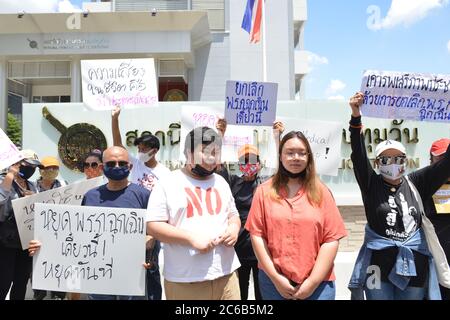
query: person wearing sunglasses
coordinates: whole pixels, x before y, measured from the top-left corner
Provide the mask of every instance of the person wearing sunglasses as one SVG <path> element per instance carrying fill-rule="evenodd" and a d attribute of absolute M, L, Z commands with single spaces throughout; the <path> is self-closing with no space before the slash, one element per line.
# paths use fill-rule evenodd
<path fill-rule="evenodd" d="M 21 150 L 23 160 L 9 167 L 7 173 L 0 177 L 0 300 L 5 300 L 7 294 L 10 289 L 10 300 L 24 300 L 25 298 L 27 284 L 32 270 L 32 260 L 28 255 L 28 251 L 22 249 L 12 205 L 12 200 L 31 195 L 38 192 L 34 183 L 29 180 L 33 175 L 37 167 L 41 164 L 35 152 L 31 150 Z"/>
<path fill-rule="evenodd" d="M 98 187 L 88 191 L 83 197 L 81 206 L 89 206 L 117 208 L 127 208 L 146 209 L 150 195 L 150 191 L 133 183 L 129 182 L 128 177 L 132 168 L 127 150 L 121 147 L 112 146 L 106 149 L 103 154 L 103 172 L 108 181 L 107 183 Z M 91 300 L 142 300 L 145 298 L 140 296 L 106 295 L 91 294 L 87 296 Z M 41 248 L 41 243 L 36 240 L 31 240 L 29 247 L 29 251 L 30 255 L 34 255 Z M 130 266 L 130 272 L 131 270 L 142 266 Z M 148 263 L 144 263 L 144 267 L 147 269 L 150 267 Z"/>
<path fill-rule="evenodd" d="M 130 181 L 139 185 L 151 192 L 156 183 L 170 174 L 170 170 L 158 161 L 156 159 L 156 155 L 160 148 L 160 143 L 158 138 L 154 135 L 148 134 L 135 139 L 134 144 L 138 148 L 138 153 L 137 157 L 130 156 L 133 169 L 130 175 Z M 159 256 L 161 245 L 159 241 L 155 241 L 151 236 L 147 235 L 147 251 L 146 255 L 151 262 L 152 268 L 147 270 L 147 291 L 149 300 L 161 300 L 162 296 L 162 290 L 159 267 Z M 113 145 L 125 148 L 122 142 L 119 126 L 119 118 L 121 111 L 120 106 L 116 106 L 112 111 L 112 123 Z"/>
<path fill-rule="evenodd" d="M 213 129 L 206 127 L 199 127 L 190 131 L 186 137 L 184 151 L 187 161 L 185 166 L 181 169 L 173 171 L 170 175 L 156 184 L 149 201 L 146 220 L 148 233 L 164 243 L 164 282 L 166 298 L 170 300 L 240 300 L 239 282 L 236 271 L 240 264 L 234 248 L 240 228 L 240 220 L 230 188 L 224 178 L 214 172 L 220 161 L 222 139 Z"/>
<path fill-rule="evenodd" d="M 424 203 L 425 212 L 433 224 L 442 247 L 445 253 L 447 260 L 447 262 L 450 261 L 450 179 L 445 181 L 436 193 Z M 430 164 L 433 164 L 443 160 L 446 154 L 446 151 L 450 144 L 450 138 L 443 138 L 433 142 L 430 151 Z M 450 300 L 450 289 L 440 285 L 440 289 L 443 300 Z"/>
<path fill-rule="evenodd" d="M 364 93 L 358 92 L 348 101 L 352 112 L 350 123 L 352 158 L 355 176 L 361 192 L 367 220 L 365 231 L 365 239 L 357 259 L 349 285 L 353 299 L 364 299 L 363 292 L 367 300 L 406 300 L 441 299 L 437 279 L 442 277 L 438 272 L 427 244 L 432 238 L 426 239 L 422 226 L 423 222 L 422 202 L 430 198 L 450 177 L 450 149 L 447 149 L 443 160 L 405 176 L 406 158 L 406 148 L 398 141 L 386 140 L 377 145 L 375 151 L 375 167 L 378 168 L 379 174 L 372 168 L 368 158 L 362 128 L 360 108 L 363 103 Z"/>
<path fill-rule="evenodd" d="M 99 149 L 94 149 L 86 155 L 85 159 L 82 163 L 82 170 L 84 173 L 87 179 L 95 178 L 100 176 L 103 175 L 102 153 Z"/>

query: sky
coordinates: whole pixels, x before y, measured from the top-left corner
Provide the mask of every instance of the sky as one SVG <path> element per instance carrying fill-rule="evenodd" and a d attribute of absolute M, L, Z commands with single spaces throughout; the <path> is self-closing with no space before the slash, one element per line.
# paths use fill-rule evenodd
<path fill-rule="evenodd" d="M 450 0 L 308 0 L 307 4 L 308 10 L 308 19 L 305 25 L 304 36 L 304 50 L 308 51 L 309 61 L 309 72 L 305 79 L 305 99 L 347 99 L 360 88 L 363 70 L 398 71 L 404 72 L 450 74 Z M 81 10 L 83 0 L 0 0 L 0 13 L 16 13 L 23 10 L 30 12 L 72 12 Z"/>
<path fill-rule="evenodd" d="M 307 4 L 308 8 L 308 19 L 305 25 L 304 36 L 304 50 L 308 51 L 310 71 L 305 80 L 305 98 L 310 99 L 347 99 L 360 88 L 363 70 L 398 71 L 416 73 L 450 74 L 450 0 L 309 0 Z"/>

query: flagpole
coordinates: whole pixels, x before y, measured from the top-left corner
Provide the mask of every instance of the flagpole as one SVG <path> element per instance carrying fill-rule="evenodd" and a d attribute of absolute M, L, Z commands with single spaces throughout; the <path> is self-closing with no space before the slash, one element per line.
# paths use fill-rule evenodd
<path fill-rule="evenodd" d="M 267 54 L 266 49 L 267 51 L 266 44 L 266 24 L 265 5 L 265 0 L 262 0 L 262 43 L 263 49 L 262 47 L 263 63 L 263 82 L 267 82 Z"/>

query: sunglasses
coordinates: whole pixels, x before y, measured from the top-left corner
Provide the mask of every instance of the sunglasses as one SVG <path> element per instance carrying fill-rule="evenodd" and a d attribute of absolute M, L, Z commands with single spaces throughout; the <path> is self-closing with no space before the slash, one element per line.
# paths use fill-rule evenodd
<path fill-rule="evenodd" d="M 107 161 L 109 162 L 105 162 L 105 166 L 109 168 L 114 168 L 117 164 L 120 167 L 127 167 L 129 164 L 129 162 L 125 161 Z"/>
<path fill-rule="evenodd" d="M 83 168 L 89 168 L 89 167 L 93 169 L 96 169 L 99 165 L 99 163 L 95 162 L 90 163 L 88 162 L 84 162 L 83 164 Z"/>
<path fill-rule="evenodd" d="M 393 157 L 389 156 L 380 156 L 376 158 L 380 163 L 382 165 L 387 165 L 394 164 L 401 165 L 405 163 L 406 161 L 406 156 L 397 156 Z"/>

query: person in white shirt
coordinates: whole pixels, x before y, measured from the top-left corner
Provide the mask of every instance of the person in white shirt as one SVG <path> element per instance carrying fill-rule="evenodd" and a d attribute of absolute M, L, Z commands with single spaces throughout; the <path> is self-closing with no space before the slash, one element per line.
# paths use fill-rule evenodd
<path fill-rule="evenodd" d="M 130 174 L 129 180 L 134 183 L 152 192 L 152 190 L 157 182 L 162 180 L 170 174 L 170 170 L 161 163 L 157 161 L 155 157 L 160 148 L 160 144 L 159 140 L 156 136 L 149 134 L 135 139 L 134 144 L 138 149 L 138 157 L 133 157 L 130 153 L 130 158 L 133 168 Z M 159 263 L 158 258 L 161 246 L 159 242 L 154 240 L 151 236 L 147 236 L 146 249 L 146 261 L 153 266 L 147 272 L 147 296 L 149 300 L 161 300 L 162 296 L 162 290 L 159 269 Z M 116 106 L 112 111 L 112 123 L 113 145 L 125 148 L 122 142 L 119 126 L 119 117 L 121 110 L 120 106 Z"/>
<path fill-rule="evenodd" d="M 164 283 L 167 300 L 236 300 L 240 299 L 239 281 L 236 272 L 240 265 L 234 246 L 237 240 L 241 222 L 228 184 L 222 177 L 214 172 L 220 161 L 221 138 L 212 128 L 200 127 L 193 130 L 187 135 L 184 150 L 187 162 L 183 168 L 172 172 L 170 176 L 156 185 L 151 194 L 147 210 L 147 233 L 164 243 Z"/>

